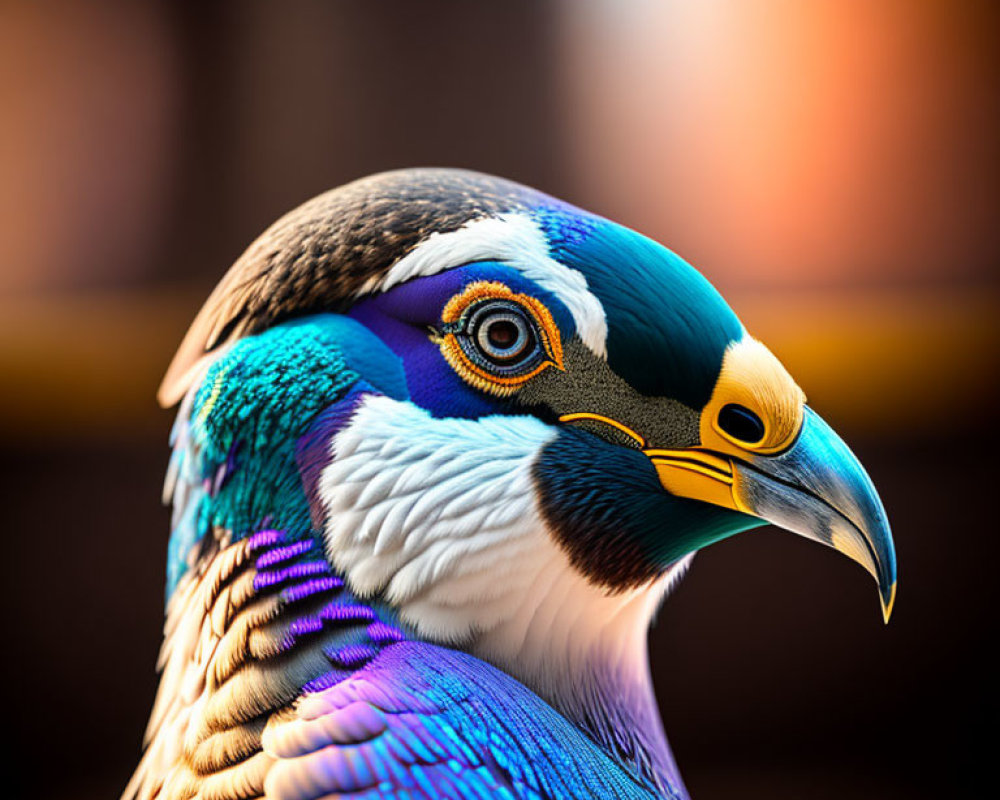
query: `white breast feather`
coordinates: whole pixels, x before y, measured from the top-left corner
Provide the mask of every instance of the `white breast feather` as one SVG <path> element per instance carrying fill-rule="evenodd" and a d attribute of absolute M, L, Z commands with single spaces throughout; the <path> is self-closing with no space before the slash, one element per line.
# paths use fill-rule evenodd
<path fill-rule="evenodd" d="M 551 428 L 533 417 L 489 417 L 478 420 L 432 419 L 423 409 L 383 397 L 367 398 L 348 427 L 335 436 L 331 444 L 334 459 L 320 477 L 320 494 L 327 513 L 326 543 L 329 560 L 349 577 L 353 587 L 365 596 L 380 593 L 400 609 L 404 618 L 423 632 L 450 641 L 462 640 L 484 622 L 469 607 L 512 592 L 532 575 L 523 563 L 547 543 L 535 505 L 530 470 L 536 454 L 555 435 Z"/>
<path fill-rule="evenodd" d="M 490 659 L 522 679 L 557 674 L 587 661 L 599 650 L 630 672 L 645 673 L 645 637 L 650 618 L 673 580 L 686 568 L 688 558 L 655 581 L 654 585 L 614 594 L 574 569 L 562 547 L 554 541 L 540 516 L 531 471 L 540 451 L 555 435 L 555 430 L 534 417 L 494 416 L 476 420 L 436 419 L 414 405 L 379 396 L 365 399 L 346 428 L 335 435 L 330 445 L 333 459 L 320 476 L 319 493 L 326 512 L 325 532 L 327 556 L 361 595 L 382 594 L 421 635 L 447 643 L 454 643 Z"/>

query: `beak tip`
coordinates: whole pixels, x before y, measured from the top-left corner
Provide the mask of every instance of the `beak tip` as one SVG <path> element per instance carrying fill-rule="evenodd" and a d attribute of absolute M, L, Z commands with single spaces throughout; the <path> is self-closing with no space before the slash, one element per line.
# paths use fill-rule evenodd
<path fill-rule="evenodd" d="M 880 592 L 880 599 L 884 622 L 887 626 L 894 606 L 896 595 L 896 581 L 893 581 L 888 588 L 888 590 Z"/>

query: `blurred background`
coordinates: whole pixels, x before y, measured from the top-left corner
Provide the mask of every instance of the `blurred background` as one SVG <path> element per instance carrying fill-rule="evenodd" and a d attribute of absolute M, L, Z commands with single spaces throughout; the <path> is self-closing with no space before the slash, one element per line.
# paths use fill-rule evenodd
<path fill-rule="evenodd" d="M 15 622 L 3 662 L 15 768 L 25 797 L 116 797 L 135 764 L 156 681 L 154 665 L 161 634 L 167 513 L 158 502 L 172 414 L 156 407 L 153 394 L 174 348 L 209 290 L 243 248 L 276 217 L 318 192 L 373 171 L 412 165 L 463 165 L 525 182 L 650 234 L 698 266 L 797 377 L 813 404 L 855 448 L 882 492 L 898 542 L 900 586 L 894 619 L 883 627 L 874 584 L 856 565 L 803 539 L 765 528 L 705 551 L 661 613 L 652 637 L 653 667 L 668 734 L 694 799 L 971 797 L 996 756 L 981 731 L 996 724 L 995 664 L 984 648 L 995 635 L 995 415 L 998 401 L 998 7 L 990 2 L 886 0 L 565 0 L 561 2 L 0 2 L 0 473 L 7 534 L 3 603 Z"/>

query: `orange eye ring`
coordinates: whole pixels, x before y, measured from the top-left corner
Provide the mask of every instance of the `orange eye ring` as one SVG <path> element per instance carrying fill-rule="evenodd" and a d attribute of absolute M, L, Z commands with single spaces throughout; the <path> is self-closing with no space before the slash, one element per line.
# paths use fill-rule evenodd
<path fill-rule="evenodd" d="M 466 382 L 482 391 L 499 396 L 510 396 L 521 386 L 547 368 L 552 367 L 563 370 L 563 354 L 560 334 L 548 309 L 537 298 L 515 292 L 500 282 L 480 281 L 471 284 L 461 293 L 451 298 L 443 309 L 444 334 L 439 341 L 442 353 L 447 361 Z M 530 331 L 518 331 L 526 337 L 533 337 L 538 346 L 530 352 L 535 357 L 522 361 L 517 360 L 530 343 L 517 340 L 522 349 L 510 356 L 510 365 L 505 365 L 507 358 L 484 347 L 482 332 L 471 330 L 469 326 L 485 315 L 492 300 L 498 305 L 498 321 L 520 324 L 517 315 L 522 315 Z"/>

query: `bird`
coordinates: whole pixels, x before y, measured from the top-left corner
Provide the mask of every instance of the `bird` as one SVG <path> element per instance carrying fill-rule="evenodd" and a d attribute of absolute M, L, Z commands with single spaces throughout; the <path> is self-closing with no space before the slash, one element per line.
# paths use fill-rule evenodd
<path fill-rule="evenodd" d="M 896 596 L 896 557 L 888 519 L 873 483 L 851 450 L 815 411 L 778 358 L 750 333 L 708 279 L 668 248 L 622 225 L 507 179 L 459 169 L 415 168 L 375 174 L 321 194 L 279 219 L 236 260 L 198 313 L 163 379 L 157 399 L 165 407 L 178 407 L 163 498 L 172 506 L 160 679 L 139 762 L 123 798 L 310 800 L 314 798 L 687 798 L 687 792 L 667 741 L 653 692 L 646 641 L 652 618 L 701 548 L 768 523 L 837 549 L 875 577 L 886 623 Z"/>

